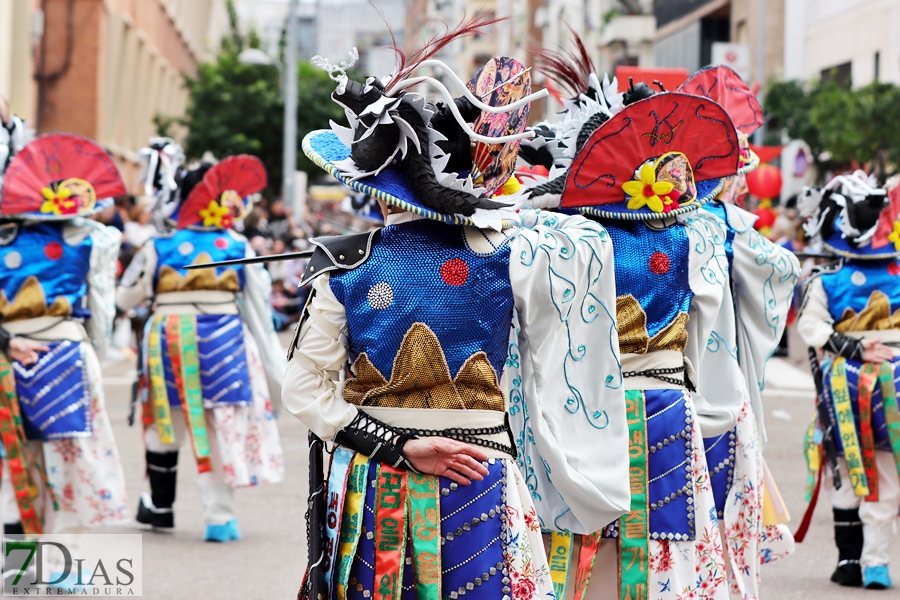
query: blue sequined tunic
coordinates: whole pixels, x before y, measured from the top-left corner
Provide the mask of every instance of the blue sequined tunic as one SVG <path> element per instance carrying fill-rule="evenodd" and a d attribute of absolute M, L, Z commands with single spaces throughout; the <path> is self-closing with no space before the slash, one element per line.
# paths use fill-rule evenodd
<path fill-rule="evenodd" d="M 0 288 L 7 302 L 2 309 L 4 322 L 46 316 L 87 319 L 91 316 L 87 306 L 88 285 L 87 280 L 93 243 L 90 236 L 66 239 L 64 234 L 67 223 L 47 222 L 33 225 L 5 224 L 0 247 Z M 16 384 L 16 392 L 27 438 L 42 441 L 91 436 L 91 392 L 83 343 L 72 341 L 47 342 L 48 352 L 40 354 L 38 362 L 26 367 L 16 361 L 12 363 Z"/>
<path fill-rule="evenodd" d="M 466 243 L 463 227 L 422 220 L 385 227 L 374 244 L 370 258 L 358 268 L 330 276 L 330 287 L 337 299 L 345 306 L 348 322 L 350 359 L 354 363 L 363 353 L 387 381 L 395 376 L 394 365 L 404 340 L 415 324 L 423 324 L 433 333 L 444 356 L 430 356 L 427 360 L 445 360 L 451 376 L 456 376 L 465 362 L 477 353 L 484 352 L 499 380 L 506 358 L 510 324 L 512 319 L 513 299 L 509 276 L 509 246 L 506 242 L 490 254 L 476 254 Z"/>
<path fill-rule="evenodd" d="M 845 311 L 854 311 L 846 315 L 848 319 L 873 310 L 882 301 L 890 305 L 881 307 L 878 319 L 883 326 L 888 315 L 893 315 L 900 307 L 900 265 L 894 259 L 866 261 L 847 259 L 839 270 L 821 275 L 821 282 L 828 299 L 829 311 L 837 326 L 843 319 Z M 880 386 L 876 384 L 872 392 L 872 428 L 876 450 L 891 451 Z M 861 361 L 846 359 L 847 382 L 858 440 L 860 433 L 858 389 Z M 831 388 L 830 374 L 831 361 L 826 361 L 823 365 L 823 381 L 828 407 L 834 419 L 834 404 Z M 895 357 L 891 362 L 894 373 L 895 384 L 900 390 L 900 357 Z M 842 437 L 835 431 L 835 440 L 839 453 L 843 453 Z M 864 323 L 871 320 L 865 318 Z"/>
<path fill-rule="evenodd" d="M 620 350 L 623 354 L 647 352 L 646 339 L 650 338 L 649 352 L 653 351 L 652 339 L 668 328 L 676 327 L 678 319 L 686 319 L 693 296 L 689 279 L 689 240 L 686 228 L 678 224 L 663 228 L 655 228 L 640 222 L 618 221 L 602 221 L 612 239 L 614 252 Z M 653 389 L 644 391 L 647 429 L 649 506 L 649 539 L 683 541 L 695 539 L 695 526 L 692 469 L 692 457 L 694 442 L 692 438 L 693 410 L 689 397 L 683 389 Z M 684 351 L 685 333 L 657 349 Z M 617 537 L 617 521 L 603 531 L 606 537 Z M 638 308 L 643 312 L 643 318 L 635 318 Z M 628 295 L 638 302 L 625 301 Z M 639 327 L 646 324 L 642 332 Z"/>
<path fill-rule="evenodd" d="M 165 266 L 173 270 L 184 278 L 190 273 L 184 267 L 195 262 L 202 254 L 205 262 L 215 262 L 240 259 L 246 256 L 246 242 L 237 239 L 224 230 L 212 229 L 177 229 L 169 234 L 157 236 L 153 241 L 158 258 L 154 284 L 159 288 L 161 271 Z M 236 272 L 240 289 L 244 287 L 244 274 L 243 267 L 239 265 L 234 267 L 216 268 L 216 276 L 220 277 L 228 271 Z M 157 291 L 173 291 L 167 289 Z"/>

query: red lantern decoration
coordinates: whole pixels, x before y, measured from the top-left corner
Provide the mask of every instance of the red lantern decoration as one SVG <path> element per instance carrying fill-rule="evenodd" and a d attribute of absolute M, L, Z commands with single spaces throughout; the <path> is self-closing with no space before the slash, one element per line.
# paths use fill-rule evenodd
<path fill-rule="evenodd" d="M 761 200 L 766 199 L 770 200 L 779 196 L 783 181 L 780 168 L 767 164 L 763 164 L 746 175 L 749 192 Z"/>

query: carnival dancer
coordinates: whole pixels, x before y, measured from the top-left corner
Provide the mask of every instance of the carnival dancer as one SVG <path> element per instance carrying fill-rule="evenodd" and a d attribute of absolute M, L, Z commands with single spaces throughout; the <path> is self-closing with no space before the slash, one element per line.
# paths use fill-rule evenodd
<path fill-rule="evenodd" d="M 336 443 L 327 483 L 328 514 L 324 520 L 325 556 L 313 553 L 303 595 L 320 591 L 328 598 L 367 598 L 373 595 L 412 598 L 543 598 L 553 593 L 535 503 L 541 514 L 578 533 L 593 531 L 622 515 L 628 504 L 626 423 L 612 307 L 615 298 L 610 239 L 601 226 L 582 217 L 525 210 L 518 214 L 498 191 L 514 189 L 515 151 L 525 126 L 530 88 L 528 71 L 513 59 L 493 59 L 465 89 L 448 67 L 430 59 L 431 44 L 388 77 L 359 84 L 319 58 L 339 85 L 332 98 L 344 107 L 352 128 L 313 132 L 304 139 L 303 150 L 318 165 L 351 186 L 382 201 L 387 214 L 384 228 L 356 236 L 317 239 L 307 272 L 313 290 L 292 346 L 283 395 L 285 406 L 321 438 Z M 544 485 L 515 467 L 516 446 L 527 447 L 535 471 L 553 471 L 552 484 L 542 472 Z M 439 81 L 411 74 L 424 66 L 436 66 L 465 92 L 455 100 Z M 510 413 L 528 412 L 530 438 L 514 440 L 507 425 Z M 409 87 L 428 82 L 447 102 L 433 108 Z M 524 373 L 507 399 L 503 394 L 503 371 L 513 363 Z M 520 333 L 511 349 L 507 339 L 516 314 Z M 596 447 L 598 460 L 583 461 L 583 448 Z M 348 360 L 351 368 L 343 387 L 339 376 Z M 320 524 L 311 522 L 312 541 Z M 437 43 L 460 36 L 456 30 Z"/>
<path fill-rule="evenodd" d="M 104 401 L 100 361 L 110 335 L 115 309 L 115 265 L 121 237 L 117 230 L 83 218 L 95 213 L 112 198 L 127 193 L 117 168 L 102 147 L 75 135 L 53 134 L 36 138 L 15 155 L 6 171 L 0 203 L 0 329 L 6 355 L 0 355 L 0 382 L 4 391 L 0 403 L 0 435 L 5 453 L 0 501 L 5 532 L 34 534 L 77 530 L 89 526 L 121 523 L 128 520 L 124 474 Z"/>
<path fill-rule="evenodd" d="M 803 215 L 809 217 L 805 231 L 842 260 L 835 266 L 818 272 L 807 285 L 798 321 L 798 332 L 809 346 L 825 351 L 821 367 L 824 410 L 811 426 L 808 445 L 814 448 L 824 433 L 832 438 L 838 457 L 839 480 L 832 484 L 832 467 L 822 466 L 817 448 L 809 455 L 813 471 L 826 470 L 825 483 L 833 506 L 835 539 L 840 559 L 831 580 L 842 585 L 884 589 L 892 586 L 889 569 L 892 526 L 900 506 L 900 482 L 897 475 L 900 462 L 900 429 L 896 393 L 900 321 L 894 313 L 900 305 L 900 190 L 889 193 L 860 171 L 851 175 L 835 177 L 821 189 L 806 188 L 800 202 Z"/>
<path fill-rule="evenodd" d="M 787 556 L 793 551 L 793 536 L 785 523 L 788 518 L 778 491 L 764 463 L 762 451 L 766 439 L 761 395 L 765 382 L 765 365 L 783 335 L 794 289 L 800 270 L 796 256 L 780 246 L 773 244 L 752 227 L 756 217 L 736 205 L 746 193 L 746 174 L 757 167 L 760 159 L 749 149 L 748 138 L 764 121 L 762 109 L 755 95 L 735 72 L 726 66 L 713 66 L 697 72 L 679 87 L 679 91 L 713 99 L 727 111 L 737 129 L 742 161 L 737 175 L 726 180 L 721 194 L 702 208 L 721 218 L 727 235 L 725 245 L 731 286 L 711 332 L 701 366 L 697 389 L 704 401 L 697 404 L 716 508 L 727 548 L 732 591 L 749 600 L 759 596 L 760 565 Z M 735 427 L 722 432 L 722 426 L 738 417 Z"/>
<path fill-rule="evenodd" d="M 615 250 L 620 342 L 625 376 L 655 373 L 660 379 L 641 377 L 626 378 L 624 387 L 641 386 L 647 406 L 633 424 L 636 428 L 646 416 L 647 448 L 632 448 L 649 466 L 650 478 L 640 465 L 633 465 L 632 491 L 636 509 L 625 518 L 626 532 L 634 536 L 643 526 L 644 536 L 623 544 L 618 559 L 624 562 L 621 578 L 601 571 L 590 577 L 595 565 L 615 564 L 617 548 L 598 534 L 581 538 L 551 526 L 550 553 L 555 559 L 551 565 L 558 596 L 569 595 L 579 599 L 611 596 L 664 598 L 701 592 L 713 596 L 727 594 L 718 526 L 699 506 L 713 505 L 702 447 L 695 435 L 702 427 L 694 422 L 695 415 L 712 413 L 709 401 L 699 394 L 685 394 L 685 385 L 698 382 L 698 372 L 687 380 L 678 376 L 687 363 L 697 367 L 710 347 L 700 341 L 711 335 L 721 304 L 730 304 L 722 222 L 705 213 L 669 218 L 695 210 L 718 192 L 724 177 L 737 172 L 737 136 L 718 104 L 682 95 L 668 95 L 665 106 L 648 103 L 654 91 L 644 83 L 632 84 L 620 95 L 615 80 L 599 82 L 583 43 L 575 36 L 577 52 L 539 50 L 540 69 L 573 95 L 558 125 L 538 124 L 543 140 L 525 142 L 522 157 L 537 158 L 550 175 L 533 177 L 521 193 L 530 204 L 547 205 L 562 195 L 564 207 L 589 202 L 591 185 L 575 180 L 577 167 L 599 176 L 593 182 L 613 182 L 605 200 L 612 210 L 588 209 L 612 221 L 602 221 L 612 235 Z M 695 184 L 691 165 L 708 163 L 709 150 L 689 136 L 706 134 L 720 161 L 703 170 L 706 180 Z M 633 176 L 643 182 L 645 195 L 627 199 L 621 186 L 645 160 L 649 166 Z M 723 432 L 735 424 L 739 411 L 716 407 Z M 593 142 L 602 150 L 607 170 L 585 158 Z M 613 159 L 610 145 L 623 148 L 636 165 L 618 166 L 621 157 Z M 716 119 L 698 127 L 699 116 L 688 120 L 673 105 Z M 634 140 L 628 123 L 637 123 L 646 146 Z M 603 537 L 621 536 L 618 526 L 603 531 Z M 674 133 L 687 123 L 693 123 L 688 132 Z M 675 411 L 660 409 L 679 405 L 680 422 Z M 740 380 L 735 364 L 727 371 Z M 658 177 L 666 181 L 654 192 Z M 675 477 L 689 477 L 678 486 Z M 635 222 L 624 227 L 618 220 Z M 647 579 L 648 559 L 652 577 Z"/>
<path fill-rule="evenodd" d="M 270 400 L 267 375 L 280 385 L 285 365 L 280 343 L 274 331 L 270 300 L 271 284 L 260 264 L 186 271 L 184 265 L 255 256 L 246 239 L 230 228 L 250 210 L 250 196 L 266 187 L 266 175 L 262 163 L 255 157 L 241 155 L 226 158 L 214 166 L 206 163 L 184 174 L 177 189 L 177 200 L 169 218 L 173 226 L 144 245 L 123 275 L 117 295 L 118 306 L 125 311 L 152 298 L 155 308 L 143 334 L 143 374 L 142 378 L 147 474 L 151 493 L 142 494 L 136 520 L 160 530 L 174 527 L 174 506 L 179 448 L 186 440 L 196 459 L 207 541 L 224 542 L 241 539 L 233 499 L 233 488 L 283 480 L 283 454 Z"/>

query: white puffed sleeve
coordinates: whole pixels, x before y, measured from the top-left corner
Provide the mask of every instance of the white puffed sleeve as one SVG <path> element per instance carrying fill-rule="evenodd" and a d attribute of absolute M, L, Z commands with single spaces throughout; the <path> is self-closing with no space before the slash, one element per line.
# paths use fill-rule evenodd
<path fill-rule="evenodd" d="M 290 351 L 282 391 L 282 399 L 285 409 L 302 421 L 307 427 L 324 440 L 332 440 L 337 431 L 349 424 L 357 414 L 356 407 L 344 401 L 340 373 L 348 359 L 348 349 L 341 340 L 347 326 L 346 310 L 330 290 L 328 273 L 320 276 L 313 282 L 310 297 Z"/>
<path fill-rule="evenodd" d="M 736 230 L 733 242 L 733 276 L 737 315 L 738 353 L 741 368 L 747 379 L 747 386 L 763 443 L 766 439 L 761 394 L 764 388 L 766 363 L 776 349 L 786 327 L 789 310 L 800 271 L 799 262 L 792 252 L 771 242 L 752 227 L 754 217 L 745 211 L 731 205 L 727 206 L 729 222 Z M 741 227 L 742 223 L 750 226 Z"/>
<path fill-rule="evenodd" d="M 743 379 L 735 360 L 721 360 L 722 373 L 706 371 L 712 366 L 704 361 L 711 348 L 708 343 L 717 324 L 723 325 L 729 319 L 734 320 L 733 303 L 728 293 L 729 285 L 728 263 L 725 251 L 726 234 L 724 224 L 719 218 L 704 211 L 696 211 L 684 218 L 683 223 L 687 227 L 689 240 L 689 281 L 693 294 L 687 327 L 688 339 L 684 354 L 694 371 L 692 378 L 698 389 L 692 395 L 702 433 L 705 437 L 723 434 L 735 426 L 740 412 L 741 401 L 735 399 L 734 393 L 725 393 L 718 390 L 707 390 L 707 377 L 726 377 L 733 384 Z"/>
<path fill-rule="evenodd" d="M 245 282 L 240 307 L 241 317 L 258 345 L 263 365 L 274 386 L 282 387 L 285 375 L 286 361 L 282 346 L 275 331 L 271 303 L 272 285 L 270 276 L 261 263 L 244 265 Z M 256 254 L 249 244 L 246 244 L 245 258 L 254 258 Z"/>
<path fill-rule="evenodd" d="M 122 277 L 116 292 L 116 304 L 121 310 L 126 311 L 136 307 L 154 296 L 154 279 L 158 258 L 155 246 L 152 239 L 147 241 L 133 257 Z"/>
<path fill-rule="evenodd" d="M 88 290 L 88 308 L 92 317 L 84 324 L 98 356 L 102 359 L 105 353 L 108 342 L 111 338 L 113 322 L 115 317 L 116 277 L 116 270 L 119 250 L 121 242 L 121 233 L 116 229 L 91 220 L 76 222 L 72 227 L 88 227 L 92 245 L 90 260 L 90 268 L 87 276 Z"/>
<path fill-rule="evenodd" d="M 798 333 L 806 344 L 812 347 L 821 348 L 825 346 L 834 331 L 833 327 L 834 323 L 828 304 L 828 298 L 819 276 L 814 276 L 807 284 L 797 323 L 797 329 Z"/>
<path fill-rule="evenodd" d="M 602 226 L 583 217 L 523 209 L 521 229 L 511 241 L 510 276 L 518 321 L 511 343 L 506 380 L 510 384 L 510 418 L 519 453 L 519 463 L 544 528 L 582 533 L 594 533 L 629 510 L 628 451 L 626 413 L 615 317 L 615 282 L 611 239 Z"/>

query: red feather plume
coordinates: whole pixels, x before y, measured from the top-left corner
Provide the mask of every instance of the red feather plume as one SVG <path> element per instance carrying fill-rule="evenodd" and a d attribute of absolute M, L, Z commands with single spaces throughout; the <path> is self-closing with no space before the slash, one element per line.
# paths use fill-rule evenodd
<path fill-rule="evenodd" d="M 39 211 L 44 200 L 41 190 L 54 183 L 73 178 L 81 179 L 91 184 L 98 200 L 124 195 L 127 191 L 115 163 L 104 149 L 91 140 L 73 134 L 47 134 L 32 141 L 15 156 L 6 172 L 0 205 L 0 214 L 7 215 Z"/>
<path fill-rule="evenodd" d="M 580 36 L 566 23 L 574 40 L 577 52 L 563 49 L 553 50 L 542 48 L 530 48 L 529 50 L 535 58 L 535 67 L 559 85 L 565 88 L 571 96 L 576 97 L 589 89 L 589 77 L 595 70 L 592 60 Z"/>
<path fill-rule="evenodd" d="M 624 200 L 622 184 L 632 179 L 636 170 L 646 161 L 669 152 L 682 152 L 691 164 L 696 182 L 734 175 L 739 166 L 739 149 L 737 133 L 731 120 L 723 108 L 707 98 L 679 93 L 661 93 L 627 106 L 593 133 L 576 156 L 568 172 L 561 207 L 591 206 L 618 203 Z"/>
<path fill-rule="evenodd" d="M 722 65 L 705 68 L 699 71 L 686 80 L 677 90 L 683 93 L 704 96 L 713 100 L 722 106 L 730 116 L 737 129 L 748 135 L 753 132 L 764 123 L 763 110 L 756 96 L 738 74 L 732 68 Z"/>
<path fill-rule="evenodd" d="M 265 168 L 261 160 L 254 156 L 246 155 L 236 155 L 224 159 L 209 169 L 204 176 L 202 181 L 194 187 L 179 211 L 178 228 L 184 228 L 195 224 L 202 219 L 199 213 L 200 209 L 206 209 L 209 205 L 210 201 L 219 199 L 223 192 L 233 190 L 242 198 L 260 191 L 267 186 L 267 177 Z"/>
<path fill-rule="evenodd" d="M 462 37 L 483 33 L 484 28 L 505 20 L 505 18 L 487 17 L 483 11 L 479 11 L 473 16 L 468 18 L 464 16 L 455 26 L 451 28 L 444 24 L 445 34 L 437 33 L 424 43 L 424 45 L 411 56 L 407 57 L 405 53 L 398 45 L 392 29 L 387 25 L 393 42 L 391 47 L 395 54 L 397 61 L 396 74 L 385 87 L 386 93 L 397 83 L 407 78 L 424 61 L 433 57 L 442 49 L 452 42 Z"/>

